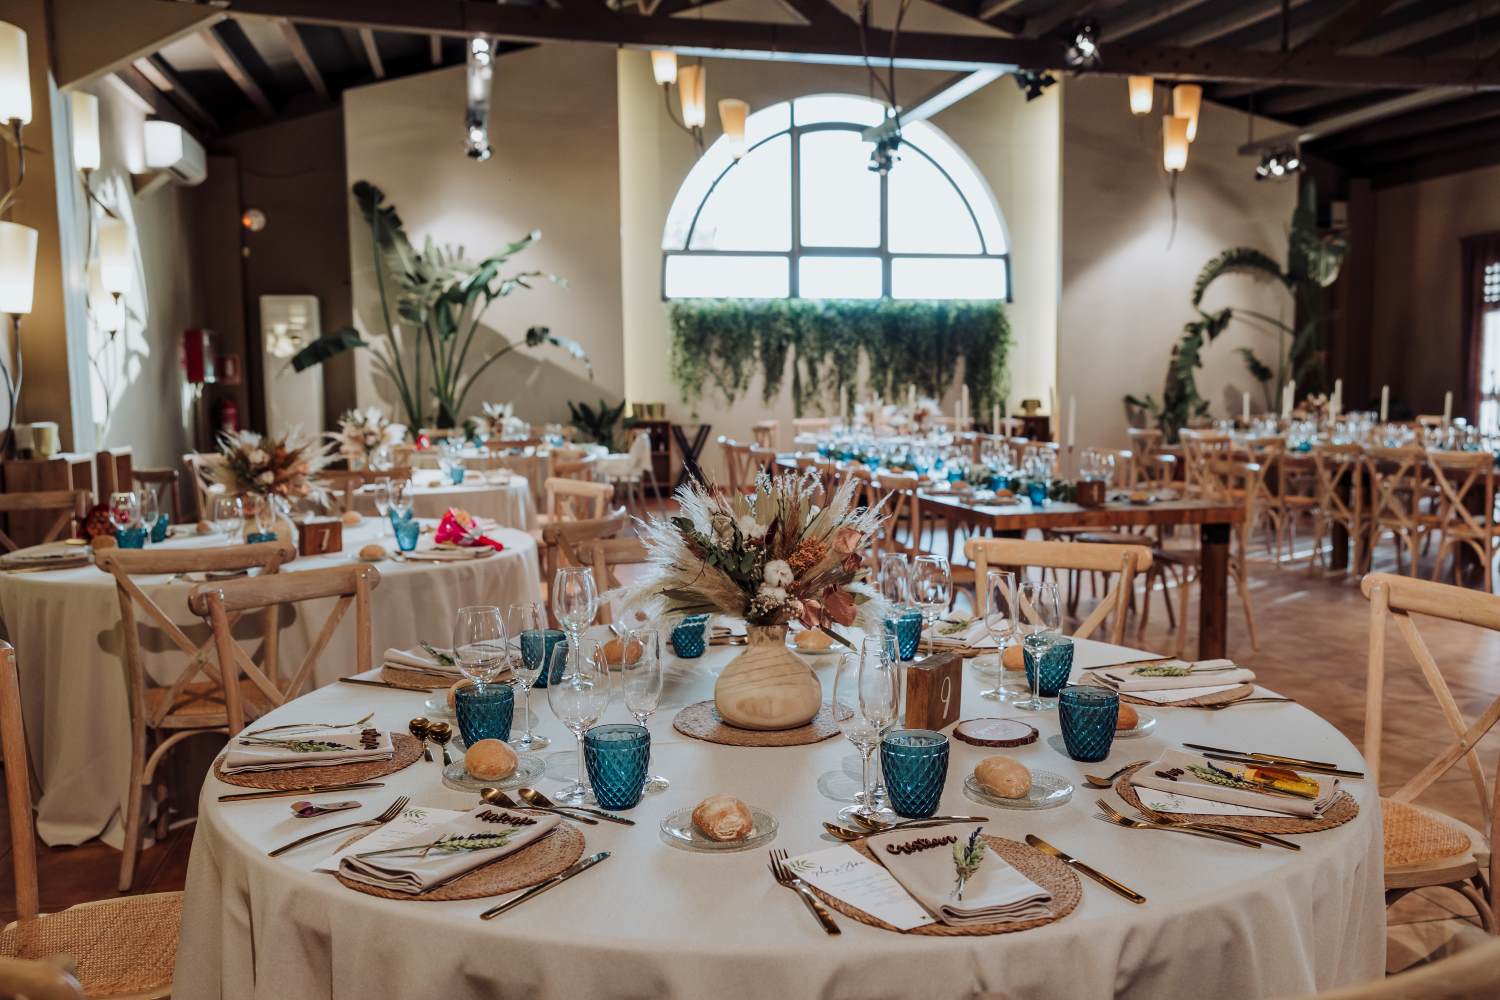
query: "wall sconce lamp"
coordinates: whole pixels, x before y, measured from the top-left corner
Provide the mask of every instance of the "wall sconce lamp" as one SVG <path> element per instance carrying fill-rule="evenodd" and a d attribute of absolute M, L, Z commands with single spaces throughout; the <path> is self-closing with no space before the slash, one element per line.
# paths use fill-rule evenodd
<path fill-rule="evenodd" d="M 706 69 L 700 60 L 694 64 L 679 66 L 675 52 L 668 50 L 652 50 L 651 55 L 654 80 L 663 88 L 663 95 L 668 116 L 673 123 L 689 135 L 701 156 L 704 148 L 703 129 L 706 119 Z M 680 114 L 673 107 L 672 90 L 674 84 L 678 90 Z"/>
<path fill-rule="evenodd" d="M 23 126 L 31 121 L 32 107 L 26 32 L 13 24 L 0 21 L 0 118 L 8 127 L 8 139 L 16 147 L 17 163 L 13 184 L 0 199 L 0 311 L 10 315 L 15 369 L 0 358 L 0 373 L 5 385 L 8 402 L 3 444 L 0 453 L 8 457 L 13 450 L 15 413 L 23 379 L 23 365 L 20 337 L 21 316 L 31 312 L 33 304 L 38 233 L 31 227 L 4 220 L 25 177 L 26 167 Z"/>

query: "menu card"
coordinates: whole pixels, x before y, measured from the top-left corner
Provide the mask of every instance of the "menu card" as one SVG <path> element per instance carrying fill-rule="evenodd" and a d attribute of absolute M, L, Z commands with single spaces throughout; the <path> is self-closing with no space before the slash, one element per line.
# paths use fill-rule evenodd
<path fill-rule="evenodd" d="M 1153 811 L 1199 815 L 1212 815 L 1284 817 L 1285 813 L 1228 803 L 1216 802 L 1159 790 L 1136 786 L 1135 791 L 1143 806 Z"/>
<path fill-rule="evenodd" d="M 422 833 L 466 815 L 467 811 L 410 806 L 395 819 L 381 826 L 373 828 L 368 834 L 351 843 L 347 843 L 315 866 L 316 871 L 337 872 L 341 861 L 348 854 L 392 848 L 419 842 Z M 351 836 L 359 831 L 351 831 Z"/>
<path fill-rule="evenodd" d="M 791 871 L 813 886 L 903 931 L 936 922 L 884 867 L 866 857 L 847 844 L 841 845 L 791 858 L 787 863 Z"/>

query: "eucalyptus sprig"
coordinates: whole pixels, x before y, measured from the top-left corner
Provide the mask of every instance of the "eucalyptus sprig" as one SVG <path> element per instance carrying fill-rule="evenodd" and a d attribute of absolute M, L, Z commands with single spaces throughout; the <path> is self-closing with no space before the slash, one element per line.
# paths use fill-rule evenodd
<path fill-rule="evenodd" d="M 983 862 L 986 850 L 986 844 L 981 838 L 982 826 L 975 828 L 966 842 L 954 844 L 952 849 L 956 873 L 954 893 L 955 899 L 961 901 L 963 897 L 963 891 L 968 880 L 976 874 Z"/>
<path fill-rule="evenodd" d="M 356 854 L 355 858 L 362 859 L 386 856 L 396 856 L 426 858 L 432 852 L 453 854 L 495 849 L 506 846 L 516 831 L 514 828 L 499 831 L 445 836 L 427 844 L 411 845 Z"/>
<path fill-rule="evenodd" d="M 450 654 L 446 653 L 427 642 L 420 642 L 419 647 L 441 665 L 450 666 L 456 665 L 456 661 Z"/>
<path fill-rule="evenodd" d="M 1133 676 L 1148 677 L 1181 677 L 1189 675 L 1192 671 L 1188 667 L 1161 665 L 1135 667 L 1131 672 Z"/>

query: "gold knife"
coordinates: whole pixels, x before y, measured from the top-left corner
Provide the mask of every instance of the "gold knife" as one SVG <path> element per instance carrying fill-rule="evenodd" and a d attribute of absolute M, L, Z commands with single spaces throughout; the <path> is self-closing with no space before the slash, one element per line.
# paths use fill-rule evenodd
<path fill-rule="evenodd" d="M 1268 762 L 1280 763 L 1299 766 L 1337 769 L 1338 765 L 1334 763 L 1286 756 L 1268 753 L 1241 751 L 1185 742 L 1184 747 L 1201 751 L 1243 756 Z"/>
<path fill-rule="evenodd" d="M 572 877 L 585 871 L 609 857 L 611 852 L 603 851 L 582 859 L 560 873 L 528 889 L 509 900 L 481 913 L 479 918 L 488 920 L 553 887 Z"/>
<path fill-rule="evenodd" d="M 426 686 L 418 686 L 408 687 L 389 683 L 384 681 L 349 677 L 342 677 L 337 679 L 341 683 L 357 685 L 372 686 L 413 693 L 429 692 L 439 690 L 448 685 Z"/>
<path fill-rule="evenodd" d="M 327 786 L 306 786 L 298 788 L 227 794 L 218 797 L 218 802 L 240 801 L 283 796 L 364 789 L 384 786 L 384 782 L 371 781 Z"/>
<path fill-rule="evenodd" d="M 1028 845 L 1054 857 L 1112 891 L 1134 903 L 1141 904 L 1146 903 L 1146 897 L 1083 862 L 1076 859 L 1032 834 L 1026 834 L 1025 841 Z"/>

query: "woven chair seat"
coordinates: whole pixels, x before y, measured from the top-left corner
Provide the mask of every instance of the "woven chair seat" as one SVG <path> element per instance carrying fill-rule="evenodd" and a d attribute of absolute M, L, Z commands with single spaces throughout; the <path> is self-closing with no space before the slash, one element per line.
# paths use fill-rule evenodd
<path fill-rule="evenodd" d="M 1382 798 L 1385 867 L 1387 872 L 1409 866 L 1420 866 L 1451 859 L 1455 864 L 1474 864 L 1476 855 L 1482 852 L 1487 854 L 1484 837 L 1460 821 L 1424 807 Z"/>
<path fill-rule="evenodd" d="M 76 976 L 88 997 L 104 997 L 146 994 L 170 988 L 176 957 L 182 909 L 182 892 L 172 892 L 120 897 L 83 904 L 32 920 L 14 923 L 0 931 L 0 956 L 30 959 L 67 955 L 73 960 Z"/>
<path fill-rule="evenodd" d="M 148 689 L 144 692 L 147 717 L 155 720 L 165 705 L 166 711 L 154 728 L 171 729 L 189 729 L 222 727 L 227 725 L 227 715 L 222 692 L 215 682 L 205 681 L 186 685 L 169 706 L 165 704 L 171 689 L 166 687 Z M 266 712 L 264 693 L 248 678 L 240 678 L 241 699 L 246 718 L 257 718 Z"/>

